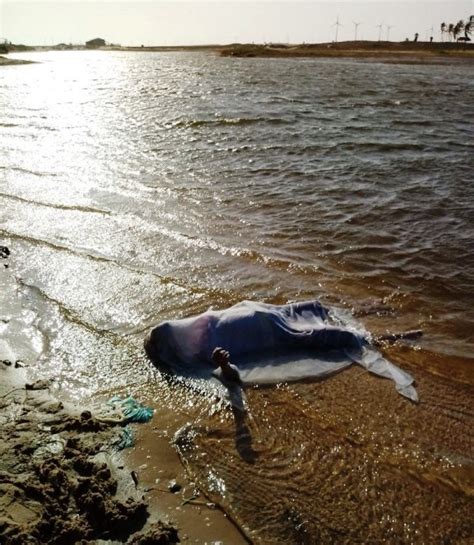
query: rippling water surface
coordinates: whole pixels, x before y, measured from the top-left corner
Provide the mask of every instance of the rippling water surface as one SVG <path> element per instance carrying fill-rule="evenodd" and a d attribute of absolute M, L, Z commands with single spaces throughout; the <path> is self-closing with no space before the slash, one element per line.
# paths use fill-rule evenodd
<path fill-rule="evenodd" d="M 25 307 L 33 311 L 36 326 L 43 334 L 41 373 L 55 375 L 59 386 L 75 398 L 140 385 L 151 397 L 158 380 L 140 351 L 143 334 L 160 320 L 227 306 L 247 298 L 276 303 L 317 297 L 330 304 L 358 309 L 375 304 L 380 311 L 361 319 L 374 332 L 422 328 L 426 334 L 416 347 L 393 352 L 394 357 L 472 382 L 472 351 L 474 347 L 474 212 L 473 151 L 474 88 L 471 65 L 414 66 L 335 60 L 231 59 L 200 53 L 57 52 L 29 55 L 41 64 L 2 67 L 0 83 L 0 234 L 12 251 L 11 268 Z M 164 386 L 159 395 L 177 399 Z"/>
<path fill-rule="evenodd" d="M 396 311 L 372 324 L 372 328 L 421 327 L 426 331 L 424 346 L 441 353 L 470 356 L 474 343 L 474 188 L 472 177 L 474 93 L 470 66 L 419 66 L 368 64 L 345 61 L 310 60 L 226 59 L 203 54 L 153 54 L 74 52 L 30 55 L 42 64 L 3 68 L 0 89 L 2 148 L 0 159 L 2 236 L 14 238 L 22 252 L 17 256 L 22 277 L 92 328 L 126 332 L 142 330 L 158 320 L 249 298 L 281 301 L 318 297 L 352 305 L 381 300 Z"/>

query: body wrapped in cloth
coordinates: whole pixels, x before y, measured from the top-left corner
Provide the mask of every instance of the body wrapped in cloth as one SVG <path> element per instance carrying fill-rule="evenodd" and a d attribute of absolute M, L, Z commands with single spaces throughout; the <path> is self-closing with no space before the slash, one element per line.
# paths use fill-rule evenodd
<path fill-rule="evenodd" d="M 355 363 L 361 365 L 374 374 L 393 380 L 399 393 L 414 401 L 418 400 L 411 376 L 384 358 L 377 349 L 371 346 L 369 336 L 333 318 L 325 307 L 316 301 L 279 305 L 274 305 L 249 301 L 244 301 L 227 309 L 219 311 L 209 311 L 194 317 L 163 322 L 152 331 L 146 341 L 147 352 L 158 364 L 162 364 L 175 373 L 191 376 L 212 376 L 214 369 L 211 356 L 216 347 L 222 347 L 230 353 L 231 360 L 238 370 L 243 384 L 267 384 L 322 377 L 335 373 Z"/>

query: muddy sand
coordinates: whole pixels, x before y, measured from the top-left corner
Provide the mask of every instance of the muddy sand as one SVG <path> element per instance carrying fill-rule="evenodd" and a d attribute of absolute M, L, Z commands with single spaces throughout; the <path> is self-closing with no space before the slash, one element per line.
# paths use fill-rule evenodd
<path fill-rule="evenodd" d="M 92 413 L 60 401 L 48 392 L 49 384 L 43 381 L 28 383 L 27 370 L 20 363 L 6 361 L 0 363 L 0 541 L 4 545 L 95 543 L 126 543 L 135 545 L 185 543 L 242 545 L 248 542 L 239 530 L 214 503 L 204 496 L 182 466 L 167 427 L 172 425 L 160 416 L 146 424 L 136 424 L 132 432 L 136 439 L 134 447 L 119 449 L 124 437 L 123 426 L 104 422 L 99 407 L 94 405 Z"/>
<path fill-rule="evenodd" d="M 171 544 L 179 542 L 177 530 L 173 526 L 153 520 L 139 490 L 135 488 L 130 471 L 114 463 L 114 453 L 120 440 L 120 427 L 101 422 L 88 411 L 79 412 L 73 407 L 65 405 L 49 394 L 47 382 L 41 381 L 29 383 L 20 362 L 3 361 L 0 365 L 0 420 L 1 424 L 0 463 L 0 542 L 6 545 L 87 543 L 102 540 L 111 540 L 136 544 L 153 543 Z"/>

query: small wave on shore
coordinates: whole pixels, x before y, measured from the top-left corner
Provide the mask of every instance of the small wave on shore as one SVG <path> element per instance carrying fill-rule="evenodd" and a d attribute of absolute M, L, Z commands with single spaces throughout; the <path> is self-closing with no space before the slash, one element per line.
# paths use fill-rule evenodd
<path fill-rule="evenodd" d="M 0 325 L 0 360 L 12 364 L 19 362 L 30 365 L 35 363 L 43 352 L 47 340 L 40 328 L 38 322 L 38 312 L 28 303 L 28 298 L 22 290 L 5 259 L 0 259 L 0 265 L 3 269 L 0 273 L 0 306 L 1 310 Z M 10 254 L 10 250 L 6 246 L 2 248 Z"/>

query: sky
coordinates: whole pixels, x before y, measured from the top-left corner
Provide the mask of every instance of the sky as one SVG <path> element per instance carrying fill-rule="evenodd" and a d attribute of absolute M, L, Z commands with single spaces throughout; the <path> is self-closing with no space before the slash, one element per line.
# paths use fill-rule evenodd
<path fill-rule="evenodd" d="M 440 39 L 439 27 L 442 22 L 455 23 L 460 19 L 467 20 L 474 12 L 474 0 L 371 0 L 367 1 L 353 0 L 340 1 L 324 0 L 315 1 L 227 0 L 204 1 L 200 0 L 127 0 L 123 1 L 111 0 L 0 0 L 0 38 L 29 45 L 51 45 L 64 42 L 79 44 L 96 37 L 103 37 L 107 42 L 125 45 L 174 45 L 219 44 L 238 42 L 271 42 L 300 43 L 329 42 L 335 40 L 337 28 L 339 41 L 354 39 L 357 22 L 357 38 L 368 40 L 387 39 L 398 41 L 413 37 L 417 31 L 421 40 L 427 40 L 432 33 L 436 41 Z M 334 26 L 338 19 L 340 26 Z"/>

